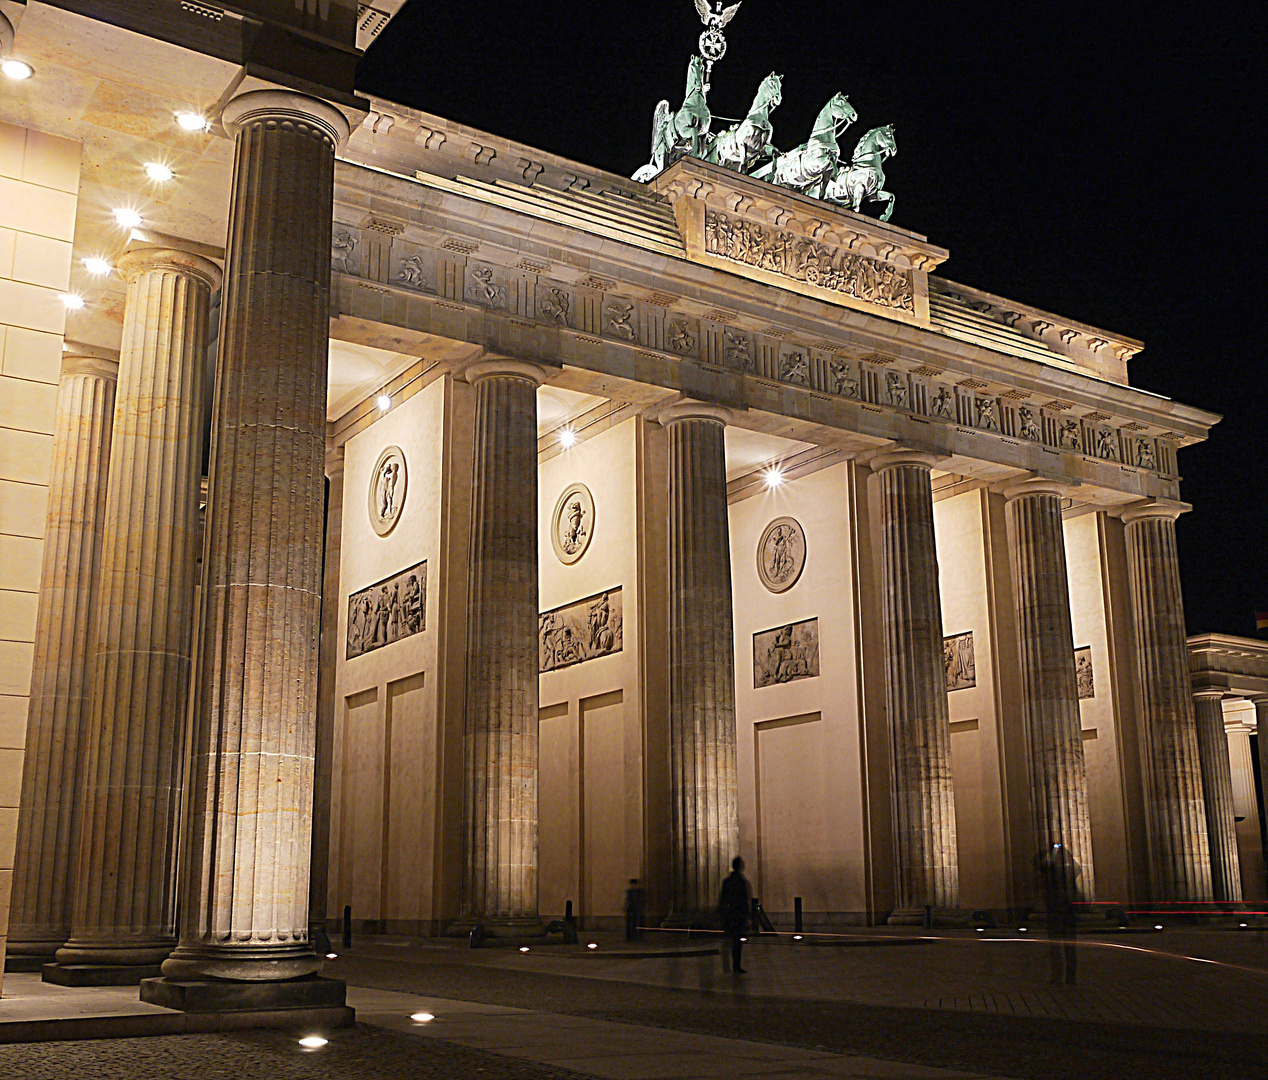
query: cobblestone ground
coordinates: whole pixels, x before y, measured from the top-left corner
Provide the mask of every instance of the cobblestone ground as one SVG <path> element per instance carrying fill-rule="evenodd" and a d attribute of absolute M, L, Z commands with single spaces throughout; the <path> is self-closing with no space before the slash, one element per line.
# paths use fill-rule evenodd
<path fill-rule="evenodd" d="M 762 995 L 757 982 L 746 995 L 729 992 L 730 980 L 719 977 L 714 988 L 639 984 L 633 972 L 624 979 L 585 977 L 583 966 L 573 975 L 516 967 L 522 961 L 488 951 L 367 947 L 342 954 L 331 973 L 358 985 L 793 1046 L 1033 1080 L 1196 1080 L 1241 1080 L 1268 1075 L 1268 1021 L 1255 1009 L 1250 1031 L 1211 1031 L 1171 1025 L 1165 1020 L 1147 1024 L 1112 1023 L 1058 1015 L 1010 1015 L 929 1008 L 921 970 L 937 964 L 917 957 L 915 950 L 821 950 L 841 958 L 834 962 L 821 956 L 807 966 L 802 995 Z M 876 969 L 875 977 L 908 986 L 910 1006 L 839 1000 L 842 975 L 859 965 Z M 1219 981 L 1194 978 L 1193 994 L 1220 1001 L 1231 1014 L 1245 1014 L 1233 982 L 1219 995 Z M 1156 980 L 1168 985 L 1193 974 L 1162 969 Z M 833 979 L 825 966 L 832 962 L 842 968 Z M 748 967 L 754 972 L 762 959 L 756 954 Z"/>
<path fill-rule="evenodd" d="M 0 1077 L 4 1080 L 254 1080 L 454 1080 L 465 1078 L 484 1080 L 578 1080 L 577 1074 L 443 1043 L 418 1039 L 360 1025 L 331 1034 L 328 1046 L 308 1052 L 298 1046 L 295 1034 L 267 1031 L 0 1046 Z"/>

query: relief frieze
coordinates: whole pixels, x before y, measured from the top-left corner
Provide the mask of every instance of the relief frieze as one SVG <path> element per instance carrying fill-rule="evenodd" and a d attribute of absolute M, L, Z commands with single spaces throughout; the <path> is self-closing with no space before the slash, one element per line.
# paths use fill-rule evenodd
<path fill-rule="evenodd" d="M 705 215 L 705 250 L 709 254 L 832 291 L 871 305 L 915 313 L 915 292 L 910 273 L 878 260 L 848 252 L 793 233 L 770 228 L 708 209 Z"/>

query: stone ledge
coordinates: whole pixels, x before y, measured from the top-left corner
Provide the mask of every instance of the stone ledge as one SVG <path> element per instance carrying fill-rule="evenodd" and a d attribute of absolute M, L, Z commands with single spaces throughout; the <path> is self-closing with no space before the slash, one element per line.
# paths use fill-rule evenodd
<path fill-rule="evenodd" d="M 0 1045 L 37 1042 L 76 1041 L 206 1033 L 248 1029 L 339 1028 L 353 1026 L 356 1014 L 351 1007 L 340 1006 L 329 1008 L 299 1008 L 271 1010 L 95 1016 L 21 1021 L 0 1022 Z"/>
<path fill-rule="evenodd" d="M 181 981 L 162 978 L 148 978 L 141 983 L 140 999 L 145 1002 L 190 1014 L 207 1014 L 251 1012 L 335 1010 L 346 1008 L 346 984 L 340 980 L 317 977 L 269 982 L 254 982 L 219 980 Z"/>
<path fill-rule="evenodd" d="M 160 975 L 160 965 L 124 966 L 120 965 L 44 963 L 40 969 L 43 982 L 68 987 L 117 986 L 139 985 L 142 981 Z"/>

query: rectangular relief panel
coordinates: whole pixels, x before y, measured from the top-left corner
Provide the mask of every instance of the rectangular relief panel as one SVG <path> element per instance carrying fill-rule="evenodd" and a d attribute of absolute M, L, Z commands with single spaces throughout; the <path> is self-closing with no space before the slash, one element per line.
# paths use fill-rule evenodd
<path fill-rule="evenodd" d="M 1075 649 L 1076 675 L 1079 700 L 1096 698 L 1095 689 L 1094 672 L 1091 646 Z"/>
<path fill-rule="evenodd" d="M 944 660 L 946 675 L 946 688 L 948 692 L 976 687 L 975 649 L 973 632 L 968 632 L 944 638 Z"/>
<path fill-rule="evenodd" d="M 348 612 L 346 658 L 350 660 L 421 632 L 425 630 L 427 563 L 423 562 L 351 595 Z"/>
<path fill-rule="evenodd" d="M 562 669 L 596 658 L 621 652 L 623 648 L 623 623 L 622 588 L 618 587 L 541 614 L 539 618 L 539 671 L 543 673 Z"/>
<path fill-rule="evenodd" d="M 802 679 L 818 677 L 820 673 L 818 620 L 815 618 L 754 634 L 754 689 L 786 683 Z"/>

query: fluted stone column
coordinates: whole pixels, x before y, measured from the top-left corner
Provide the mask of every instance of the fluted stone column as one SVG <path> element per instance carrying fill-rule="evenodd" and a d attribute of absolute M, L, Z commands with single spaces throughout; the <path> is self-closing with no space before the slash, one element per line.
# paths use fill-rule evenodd
<path fill-rule="evenodd" d="M 163 966 L 164 979 L 143 984 L 143 999 L 184 1007 L 179 980 L 277 984 L 266 991 L 220 987 L 228 1009 L 313 1001 L 285 996 L 312 988 L 277 982 L 316 973 L 322 965 L 308 939 L 309 871 L 321 597 L 323 475 L 329 330 L 329 257 L 335 151 L 350 130 L 342 113 L 322 101 L 283 91 L 263 90 L 238 95 L 223 111 L 223 124 L 236 140 L 218 376 L 215 396 L 204 566 L 202 642 L 190 764 L 187 843 L 184 861 L 180 944 Z"/>
<path fill-rule="evenodd" d="M 528 932 L 538 928 L 538 541 L 537 388 L 546 376 L 541 367 L 512 360 L 494 359 L 476 363 L 465 371 L 476 392 L 469 573 L 464 751 L 464 870 L 460 927 L 477 925 Z"/>
<path fill-rule="evenodd" d="M 72 934 L 44 978 L 56 982 L 104 981 L 108 976 L 81 969 L 108 966 L 111 982 L 136 982 L 154 970 L 175 944 L 175 880 L 180 771 L 191 665 L 202 440 L 204 375 L 211 293 L 220 285 L 220 269 L 200 256 L 169 248 L 143 248 L 123 255 L 117 268 L 128 283 L 105 513 L 93 655 L 91 704 L 84 764 Z"/>
<path fill-rule="evenodd" d="M 1237 843 L 1230 755 L 1222 705 L 1223 693 L 1218 690 L 1202 690 L 1194 694 L 1196 728 L 1203 787 L 1205 813 L 1210 850 L 1212 889 L 1215 902 L 1240 903 L 1243 899 L 1239 853 Z"/>
<path fill-rule="evenodd" d="M 1174 521 L 1184 509 L 1174 504 L 1152 503 L 1123 513 L 1136 647 L 1153 890 L 1155 902 L 1201 902 L 1213 899 L 1210 866 L 1210 855 L 1190 677 Z"/>
<path fill-rule="evenodd" d="M 739 849 L 733 612 L 724 435 L 730 413 L 717 407 L 686 401 L 673 404 L 659 415 L 669 437 L 669 719 L 672 820 L 672 921 L 689 922 L 715 915 L 722 884 Z"/>
<path fill-rule="evenodd" d="M 72 871 L 77 849 L 79 807 L 77 802 L 91 678 L 90 639 L 93 634 L 118 362 L 68 353 L 63 359 L 58 395 L 47 515 L 9 925 L 6 970 L 39 970 L 70 937 Z"/>
<path fill-rule="evenodd" d="M 958 906 L 958 856 L 938 566 L 934 531 L 931 477 L 934 455 L 898 449 L 875 458 L 871 464 L 879 485 L 882 544 L 882 615 L 885 649 L 886 702 L 891 746 L 892 798 L 894 811 L 896 908 L 890 922 L 914 922 L 924 918 L 925 908 L 953 909 Z"/>
<path fill-rule="evenodd" d="M 1082 900 L 1095 899 L 1093 856 L 1082 729 L 1079 706 L 1062 515 L 1062 487 L 1044 480 L 1029 480 L 1008 489 L 1005 495 L 1022 689 L 1022 718 L 1030 751 L 1031 800 L 1036 853 L 1046 853 L 1059 843 L 1073 856 L 1081 872 L 1078 883 Z"/>
<path fill-rule="evenodd" d="M 1268 695 L 1253 696 L 1251 700 L 1255 707 L 1256 712 L 1258 753 L 1261 776 L 1268 777 Z M 1265 885 L 1268 886 L 1268 834 L 1261 833 L 1261 846 L 1264 852 L 1265 878 Z M 1261 830 L 1266 824 L 1261 822 Z"/>
<path fill-rule="evenodd" d="M 328 481 L 319 656 L 317 731 L 315 747 L 312 849 L 309 898 L 309 933 L 316 949 L 324 952 L 329 946 L 326 927 L 328 891 L 334 733 L 336 713 L 336 679 L 339 637 L 340 580 L 345 460 L 344 446 L 330 448 L 326 455 L 325 473 Z"/>

